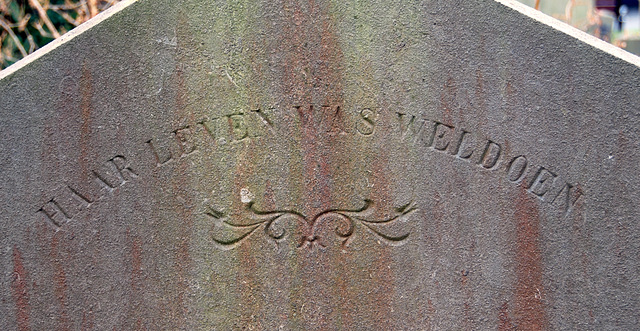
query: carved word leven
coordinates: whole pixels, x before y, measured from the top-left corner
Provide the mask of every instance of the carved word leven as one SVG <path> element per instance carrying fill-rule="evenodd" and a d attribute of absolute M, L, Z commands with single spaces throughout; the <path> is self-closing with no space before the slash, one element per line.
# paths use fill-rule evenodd
<path fill-rule="evenodd" d="M 239 111 L 212 118 L 204 118 L 170 131 L 163 137 L 154 137 L 146 142 L 152 152 L 159 167 L 169 163 L 174 160 L 188 156 L 202 149 L 213 146 L 233 145 L 264 137 L 268 134 L 275 135 L 281 134 L 292 135 L 288 130 L 280 134 L 280 130 L 271 119 L 268 113 L 276 112 L 276 108 L 268 107 L 268 111 L 258 108 L 248 111 Z M 312 129 L 319 133 L 336 134 L 358 133 L 363 136 L 369 136 L 375 133 L 375 122 L 376 112 L 371 108 L 364 108 L 355 110 L 355 122 L 351 125 L 347 125 L 346 114 L 342 105 L 331 106 L 327 105 L 318 106 L 310 105 L 296 106 L 279 114 L 298 119 L 302 129 Z"/>
<path fill-rule="evenodd" d="M 272 122 L 261 109 L 255 109 L 248 112 L 237 112 L 213 118 L 204 118 L 190 124 L 180 127 L 169 132 L 168 137 L 155 137 L 145 142 L 154 154 L 157 166 L 162 166 L 176 159 L 188 156 L 202 148 L 199 144 L 206 143 L 217 145 L 235 144 L 264 136 L 268 132 L 274 130 Z"/>
<path fill-rule="evenodd" d="M 138 177 L 138 174 L 133 170 L 124 156 L 117 155 L 110 159 L 97 169 L 91 171 L 90 179 L 83 188 L 87 191 L 84 191 L 66 184 L 57 194 L 39 208 L 37 212 L 42 214 L 54 227 L 59 228 L 75 217 L 79 213 L 87 209 L 94 203 L 113 193 L 117 188 Z"/>
<path fill-rule="evenodd" d="M 234 144 L 262 137 L 270 133 L 277 134 L 278 130 L 264 110 L 258 108 L 246 112 L 240 111 L 212 118 L 205 118 L 173 130 L 163 137 L 154 137 L 145 142 L 152 153 L 156 166 L 160 167 L 174 160 L 181 159 L 197 152 L 203 142 L 217 145 Z M 117 154 L 97 169 L 91 170 L 90 179 L 82 188 L 70 185 L 66 185 L 36 211 L 41 214 L 55 227 L 59 228 L 96 202 L 113 193 L 117 188 L 138 177 L 137 172 L 133 170 L 124 156 Z M 299 117 L 300 123 L 305 129 L 311 127 L 325 133 L 346 133 L 344 106 L 318 106 L 308 105 L 291 107 L 288 114 Z M 357 110 L 356 119 L 352 127 L 354 132 L 366 136 L 373 134 L 375 113 L 370 107 Z M 276 111 L 272 106 L 269 111 Z"/>
<path fill-rule="evenodd" d="M 308 217 L 296 211 L 286 210 L 262 211 L 256 208 L 253 201 L 245 202 L 245 214 L 240 222 L 232 222 L 229 217 L 214 209 L 210 209 L 205 214 L 215 222 L 215 228 L 219 233 L 215 235 L 213 239 L 219 249 L 224 250 L 234 249 L 249 239 L 253 234 L 263 232 L 267 238 L 277 244 L 289 236 L 285 228 L 286 222 L 292 222 L 301 235 L 298 239 L 298 248 L 311 248 L 315 245 L 326 247 L 317 234 L 321 227 L 335 224 L 335 234 L 342 239 L 342 244 L 345 248 L 352 239 L 358 226 L 365 228 L 382 242 L 391 245 L 403 244 L 410 234 L 408 233 L 397 236 L 383 232 L 382 228 L 386 225 L 391 225 L 399 221 L 402 222 L 418 209 L 411 203 L 395 209 L 393 216 L 381 220 L 373 219 L 372 215 L 375 209 L 373 201 L 365 200 L 363 206 L 358 209 L 334 209 L 325 211 L 313 217 Z"/>
<path fill-rule="evenodd" d="M 428 148 L 475 164 L 487 170 L 504 170 L 506 177 L 513 184 L 523 185 L 528 191 L 542 201 L 563 209 L 566 217 L 572 210 L 574 205 L 583 194 L 579 184 L 572 184 L 545 166 L 536 166 L 531 164 L 525 155 L 507 156 L 501 144 L 490 139 L 479 141 L 468 131 L 441 122 L 396 112 L 399 126 L 399 131 L 405 141 L 415 144 L 422 144 Z"/>

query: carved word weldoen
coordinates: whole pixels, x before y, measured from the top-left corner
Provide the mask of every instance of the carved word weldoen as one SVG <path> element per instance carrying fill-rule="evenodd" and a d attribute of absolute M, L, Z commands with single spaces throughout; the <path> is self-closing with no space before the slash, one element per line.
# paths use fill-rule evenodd
<path fill-rule="evenodd" d="M 501 144 L 490 139 L 483 141 L 474 140 L 471 132 L 437 121 L 402 113 L 396 113 L 399 132 L 404 140 L 412 144 L 421 144 L 427 148 L 477 165 L 484 169 L 494 171 L 503 170 L 508 181 L 517 185 L 522 185 L 532 194 L 545 203 L 563 208 L 565 217 L 569 214 L 576 203 L 583 195 L 580 185 L 571 183 L 545 166 L 533 165 L 525 155 L 507 156 Z"/>

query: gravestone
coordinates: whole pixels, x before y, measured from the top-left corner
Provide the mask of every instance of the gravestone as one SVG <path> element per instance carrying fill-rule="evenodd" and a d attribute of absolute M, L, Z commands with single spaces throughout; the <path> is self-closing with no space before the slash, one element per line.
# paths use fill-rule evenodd
<path fill-rule="evenodd" d="M 638 323 L 640 271 L 639 182 L 640 74 L 638 58 L 511 0 L 445 1 L 268 1 L 128 0 L 0 74 L 1 225 L 0 330 L 94 330 L 393 329 L 633 329 Z"/>

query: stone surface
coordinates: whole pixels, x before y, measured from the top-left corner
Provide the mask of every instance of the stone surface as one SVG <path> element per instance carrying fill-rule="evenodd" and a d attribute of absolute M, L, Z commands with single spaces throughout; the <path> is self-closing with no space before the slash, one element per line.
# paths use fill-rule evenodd
<path fill-rule="evenodd" d="M 634 329 L 638 323 L 640 274 L 639 181 L 639 59 L 513 1 L 263 1 L 143 0 L 127 2 L 0 75 L 0 211 L 3 233 L 0 239 L 0 330 L 249 329 L 476 329 Z"/>

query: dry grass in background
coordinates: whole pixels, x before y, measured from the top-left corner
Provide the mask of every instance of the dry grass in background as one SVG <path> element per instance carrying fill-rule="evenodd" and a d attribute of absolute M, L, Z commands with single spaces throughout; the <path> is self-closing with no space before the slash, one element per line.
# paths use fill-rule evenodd
<path fill-rule="evenodd" d="M 51 41 L 110 7 L 121 0 L 0 0 L 0 71 Z M 560 13 L 547 13 L 597 37 L 613 43 L 618 46 L 625 48 L 628 37 L 626 33 L 611 33 L 612 18 L 606 21 L 607 17 L 602 16 L 604 12 L 593 9 L 588 13 L 583 22 L 575 20 L 573 16 L 574 9 L 592 2 L 592 0 L 517 0 L 540 10 L 541 3 L 547 4 L 556 1 L 566 3 L 566 8 Z"/>
<path fill-rule="evenodd" d="M 51 41 L 110 7 L 121 0 L 0 0 L 0 69 L 5 68 L 38 49 Z"/>

